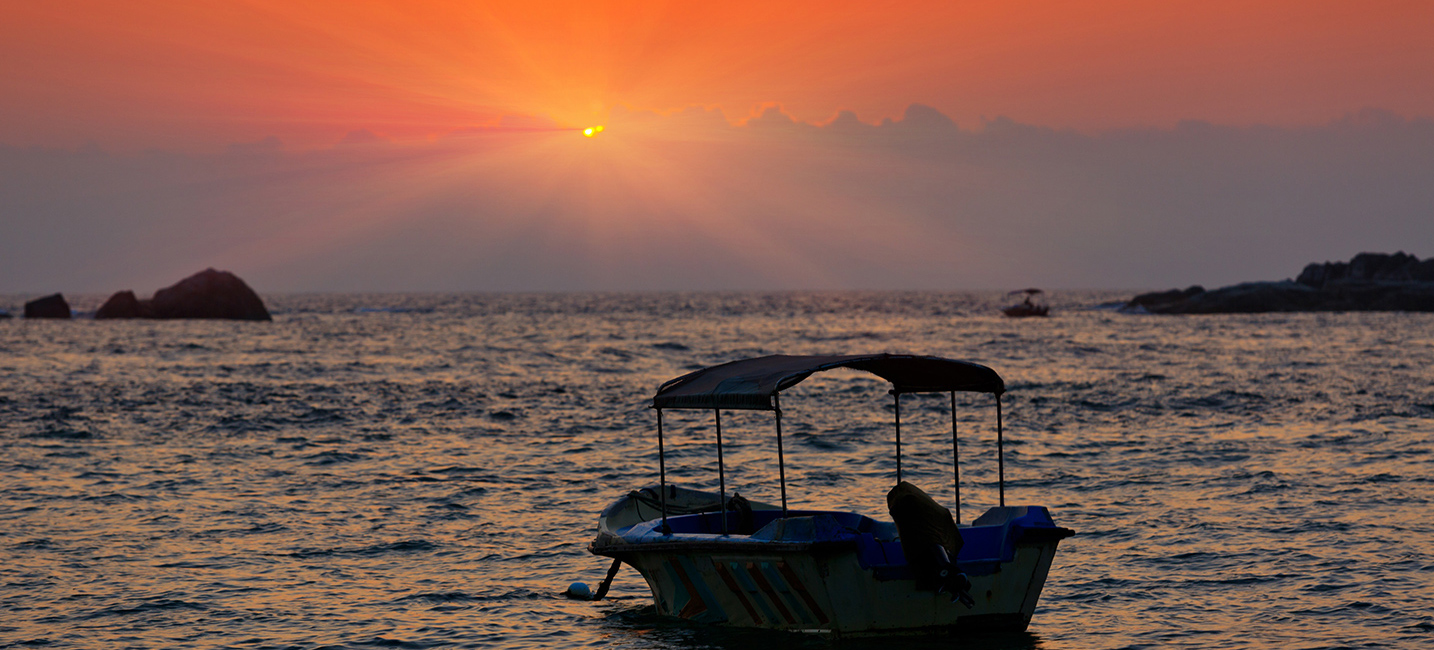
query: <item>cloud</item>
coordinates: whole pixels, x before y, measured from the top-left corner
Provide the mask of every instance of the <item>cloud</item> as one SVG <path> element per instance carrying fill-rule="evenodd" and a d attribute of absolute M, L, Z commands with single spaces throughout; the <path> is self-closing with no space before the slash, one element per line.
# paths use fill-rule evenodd
<path fill-rule="evenodd" d="M 495 130 L 518 131 L 533 131 L 556 130 L 560 128 L 556 122 L 547 116 L 515 115 L 504 115 L 499 122 Z"/>
<path fill-rule="evenodd" d="M 886 119 L 882 121 L 882 127 L 910 130 L 941 131 L 953 131 L 957 129 L 956 123 L 946 115 L 933 108 L 919 104 L 911 104 L 905 111 L 901 119 L 897 120 Z"/>
<path fill-rule="evenodd" d="M 348 133 L 339 143 L 340 146 L 349 145 L 368 145 L 390 143 L 390 140 L 382 137 L 366 129 L 360 129 Z"/>
<path fill-rule="evenodd" d="M 693 109 L 665 115 L 617 109 L 602 137 L 589 139 L 527 121 L 413 144 L 357 133 L 331 149 L 289 152 L 274 139 L 236 145 L 217 155 L 0 147 L 0 292 L 148 292 L 207 266 L 232 269 L 262 291 L 896 288 L 966 289 L 1028 286 L 1137 288 L 1291 277 L 1307 262 L 1346 258 L 1363 250 L 1434 254 L 1417 246 L 1434 238 L 1434 122 L 1369 110 L 1315 128 L 1236 127 L 1189 121 L 1170 129 L 1115 130 L 1093 134 L 1054 130 L 999 118 L 965 130 L 934 109 L 912 104 L 901 119 L 870 125 L 845 112 L 821 127 L 797 121 L 773 107 L 738 127 L 714 110 Z"/>

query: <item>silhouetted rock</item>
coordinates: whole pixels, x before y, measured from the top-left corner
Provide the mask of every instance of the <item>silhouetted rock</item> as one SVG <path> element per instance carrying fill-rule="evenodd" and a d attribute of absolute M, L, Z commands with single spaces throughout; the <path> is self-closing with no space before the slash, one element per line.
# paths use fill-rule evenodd
<path fill-rule="evenodd" d="M 25 306 L 25 318 L 31 318 L 71 319 L 72 315 L 70 307 L 61 294 L 58 293 L 27 302 Z"/>
<path fill-rule="evenodd" d="M 114 294 L 96 311 L 94 319 L 122 319 L 145 318 L 150 316 L 150 308 L 149 301 L 139 301 L 132 291 L 126 290 Z"/>
<path fill-rule="evenodd" d="M 1122 310 L 1140 311 L 1141 310 L 1158 313 L 1205 291 L 1200 285 L 1195 285 L 1183 290 L 1174 289 L 1162 292 L 1153 292 L 1138 295 L 1126 303 Z"/>
<path fill-rule="evenodd" d="M 1410 270 L 1414 281 L 1424 283 L 1434 282 L 1434 258 L 1429 258 L 1418 263 Z"/>
<path fill-rule="evenodd" d="M 1203 292 L 1184 301 L 1166 306 L 1159 313 L 1245 313 L 1307 311 L 1317 310 L 1321 302 L 1320 291 L 1292 281 L 1278 282 L 1250 282 Z"/>
<path fill-rule="evenodd" d="M 1168 314 L 1289 312 L 1308 311 L 1434 311 L 1434 259 L 1421 261 L 1415 256 L 1399 252 L 1394 254 L 1361 253 L 1348 262 L 1329 262 L 1307 265 L 1296 279 L 1277 282 L 1250 282 L 1209 291 L 1198 291 L 1199 287 L 1138 295 L 1126 304 L 1121 310 Z"/>
<path fill-rule="evenodd" d="M 1434 282 L 1434 259 L 1421 262 L 1414 256 L 1399 252 L 1391 255 L 1375 253 L 1361 253 L 1348 262 L 1329 262 L 1307 265 L 1295 282 L 1320 289 L 1337 282 Z"/>
<path fill-rule="evenodd" d="M 218 271 L 211 268 L 195 274 L 171 286 L 156 292 L 150 304 L 151 317 L 161 319 L 199 319 L 272 320 L 261 299 L 240 279 L 228 271 Z"/>

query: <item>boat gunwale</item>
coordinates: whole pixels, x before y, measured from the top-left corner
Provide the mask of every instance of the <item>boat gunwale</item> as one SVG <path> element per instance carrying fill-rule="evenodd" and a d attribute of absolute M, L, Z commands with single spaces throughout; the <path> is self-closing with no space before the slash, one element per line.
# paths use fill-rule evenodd
<path fill-rule="evenodd" d="M 600 545 L 595 541 L 589 544 L 588 549 L 591 554 L 616 558 L 620 555 L 651 552 L 658 553 L 673 551 L 680 551 L 686 554 L 712 552 L 745 552 L 756 551 L 785 554 L 802 553 L 838 553 L 858 548 L 858 540 L 834 540 L 811 542 L 791 542 L 754 539 L 672 539 L 652 542 L 633 542 L 624 540 L 620 542 Z"/>

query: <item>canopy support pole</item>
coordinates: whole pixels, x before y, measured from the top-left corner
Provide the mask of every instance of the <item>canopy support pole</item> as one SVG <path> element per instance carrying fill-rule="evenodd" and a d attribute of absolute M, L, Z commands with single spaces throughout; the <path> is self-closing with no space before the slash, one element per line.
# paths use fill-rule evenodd
<path fill-rule="evenodd" d="M 996 396 L 997 425 L 998 439 L 998 475 L 999 497 L 999 505 L 1005 507 L 1004 490 L 1004 471 L 1003 438 L 1002 413 L 1001 398 L 999 393 Z"/>
<path fill-rule="evenodd" d="M 665 457 L 663 443 L 663 426 L 662 409 L 657 408 L 659 455 L 660 487 L 660 493 L 662 512 L 662 519 L 661 532 L 664 534 L 670 534 L 670 529 L 667 522 L 667 492 L 665 478 Z"/>
<path fill-rule="evenodd" d="M 721 506 L 722 530 L 723 535 L 728 535 L 727 508 L 727 500 L 725 496 L 725 474 L 723 458 L 721 423 L 720 409 L 714 409 L 719 471 L 719 498 Z"/>
<path fill-rule="evenodd" d="M 900 394 L 894 390 L 890 392 L 894 398 L 895 433 L 896 449 L 896 475 L 898 484 L 902 482 L 901 446 L 900 409 Z"/>
<path fill-rule="evenodd" d="M 954 390 L 950 393 L 951 405 L 951 412 L 953 455 L 953 481 L 955 500 L 954 514 L 955 518 L 955 523 L 959 526 L 961 522 L 960 507 L 961 507 L 958 435 L 956 412 L 956 394 Z"/>
<path fill-rule="evenodd" d="M 775 417 L 777 440 L 777 446 L 779 462 L 779 478 L 781 491 L 782 513 L 782 517 L 785 519 L 787 515 L 787 495 L 785 477 L 781 422 L 781 412 L 779 399 L 778 395 L 773 394 L 773 402 Z"/>

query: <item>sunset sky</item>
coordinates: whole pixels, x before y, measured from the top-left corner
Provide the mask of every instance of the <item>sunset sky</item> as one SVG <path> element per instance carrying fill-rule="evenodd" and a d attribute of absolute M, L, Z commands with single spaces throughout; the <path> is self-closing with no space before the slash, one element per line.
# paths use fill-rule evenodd
<path fill-rule="evenodd" d="M 941 2 L 388 2 L 0 0 L 0 292 L 152 290 L 208 265 L 231 269 L 263 291 L 851 288 L 1152 287 L 1288 277 L 1306 262 L 1346 258 L 1365 249 L 1434 255 L 1434 82 L 1434 2 L 945 1 Z"/>

